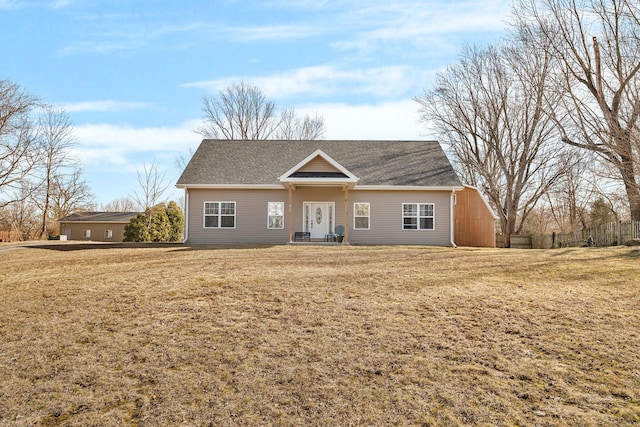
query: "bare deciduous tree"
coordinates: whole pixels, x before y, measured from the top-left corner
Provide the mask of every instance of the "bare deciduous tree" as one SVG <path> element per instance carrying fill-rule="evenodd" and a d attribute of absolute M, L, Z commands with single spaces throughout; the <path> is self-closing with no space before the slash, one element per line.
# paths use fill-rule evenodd
<path fill-rule="evenodd" d="M 275 103 L 266 99 L 260 88 L 241 82 L 228 87 L 217 95 L 203 98 L 202 109 L 205 114 L 205 126 L 195 130 L 205 138 L 237 140 L 259 140 L 274 139 L 297 140 L 311 140 L 321 138 L 325 131 L 324 119 L 319 116 L 305 116 L 302 120 L 296 115 L 295 108 L 287 109 L 278 114 Z"/>
<path fill-rule="evenodd" d="M 123 197 L 111 201 L 105 204 L 102 204 L 100 208 L 102 211 L 119 212 L 134 212 L 138 211 L 138 207 L 136 201 L 128 197 Z"/>
<path fill-rule="evenodd" d="M 281 140 L 317 140 L 322 138 L 325 132 L 324 118 L 318 115 L 311 116 L 307 115 L 301 119 L 297 114 L 294 108 L 290 108 L 282 111 L 280 124 L 275 134 L 275 138 Z"/>
<path fill-rule="evenodd" d="M 78 167 L 74 167 L 70 172 L 55 174 L 52 180 L 50 205 L 51 203 L 52 216 L 57 219 L 64 217 L 78 210 L 89 210 L 93 208 L 93 195 L 87 183 L 82 176 L 82 170 Z"/>
<path fill-rule="evenodd" d="M 564 142 L 596 153 L 603 159 L 614 166 L 626 191 L 627 200 L 632 219 L 640 220 L 640 189 L 638 176 L 640 139 L 639 125 L 640 107 L 640 11 L 636 0 L 519 0 L 514 12 L 519 25 L 530 27 L 531 40 L 553 57 L 561 73 L 559 81 L 564 95 L 562 107 L 553 109 Z"/>
<path fill-rule="evenodd" d="M 563 173 L 563 165 L 556 161 L 558 147 L 548 144 L 554 137 L 554 125 L 544 111 L 554 93 L 547 92 L 551 62 L 550 55 L 540 54 L 515 34 L 511 42 L 499 47 L 493 46 L 483 49 L 466 47 L 458 63 L 449 67 L 436 77 L 434 88 L 415 100 L 420 104 L 422 121 L 434 126 L 440 137 L 452 153 L 459 172 L 470 183 L 483 189 L 498 213 L 506 246 L 510 246 L 510 236 L 518 231 L 538 201 Z"/>
<path fill-rule="evenodd" d="M 29 196 L 24 191 L 25 187 L 22 182 L 39 162 L 41 152 L 37 146 L 38 142 L 31 117 L 32 111 L 40 105 L 39 100 L 22 89 L 16 84 L 6 80 L 0 80 L 0 208 Z"/>
<path fill-rule="evenodd" d="M 134 192 L 133 198 L 137 203 L 139 210 L 145 211 L 158 203 L 169 186 L 165 179 L 166 171 L 161 171 L 159 165 L 154 160 L 151 164 L 143 163 L 143 173 L 138 172 L 137 175 L 139 186 Z"/>
<path fill-rule="evenodd" d="M 60 189 L 65 169 L 73 169 L 77 167 L 76 160 L 72 158 L 70 150 L 76 143 L 73 133 L 73 126 L 64 110 L 50 106 L 45 106 L 39 120 L 38 131 L 42 151 L 41 160 L 36 169 L 38 175 L 41 182 L 38 186 L 38 190 L 34 194 L 34 201 L 40 209 L 41 223 L 40 231 L 42 236 L 46 236 L 47 226 L 51 219 L 51 202 L 54 197 L 54 190 Z"/>
<path fill-rule="evenodd" d="M 196 131 L 206 138 L 225 139 L 258 140 L 270 138 L 279 124 L 277 120 L 275 104 L 267 100 L 261 90 L 244 82 L 232 85 L 220 92 L 217 97 L 207 97 L 203 98 L 202 108 L 205 113 L 206 126 Z"/>
<path fill-rule="evenodd" d="M 568 150 L 558 161 L 567 165 L 563 175 L 546 195 L 547 210 L 554 225 L 553 229 L 566 233 L 578 229 L 586 228 L 588 224 L 588 206 L 591 201 L 598 191 L 594 175 L 591 169 L 594 164 L 587 154 L 578 149 Z"/>
<path fill-rule="evenodd" d="M 27 240 L 38 237 L 39 233 L 39 223 L 38 208 L 32 200 L 30 196 L 33 191 L 33 187 L 31 183 L 26 180 L 19 181 L 20 188 L 13 188 L 12 192 L 18 193 L 13 196 L 13 202 L 0 209 L 0 214 L 4 217 L 4 221 L 8 224 L 11 231 L 19 235 L 21 240 Z"/>

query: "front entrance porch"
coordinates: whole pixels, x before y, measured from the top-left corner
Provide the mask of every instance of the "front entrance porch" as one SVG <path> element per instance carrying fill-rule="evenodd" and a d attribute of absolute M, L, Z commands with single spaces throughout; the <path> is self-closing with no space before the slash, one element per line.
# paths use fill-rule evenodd
<path fill-rule="evenodd" d="M 302 227 L 304 233 L 309 233 L 309 240 L 322 243 L 331 240 L 335 233 L 336 223 L 342 222 L 344 231 L 343 243 L 348 243 L 349 217 L 348 207 L 349 203 L 349 190 L 354 188 L 359 179 L 349 171 L 321 150 L 317 150 L 300 162 L 280 177 L 279 180 L 288 191 L 288 239 L 290 243 L 295 242 L 292 216 L 294 209 L 298 211 L 301 201 L 303 214 Z M 331 189 L 342 189 L 344 196 L 344 220 L 336 219 L 336 201 L 340 200 L 333 195 L 329 198 L 321 198 L 321 192 L 315 195 L 319 201 L 297 199 L 295 208 L 293 193 L 298 188 Z"/>

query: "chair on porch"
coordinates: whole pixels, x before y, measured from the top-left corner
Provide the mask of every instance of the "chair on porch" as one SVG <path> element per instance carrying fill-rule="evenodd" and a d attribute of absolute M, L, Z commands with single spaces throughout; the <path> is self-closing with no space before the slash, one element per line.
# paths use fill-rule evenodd
<path fill-rule="evenodd" d="M 344 237 L 344 226 L 336 226 L 334 232 L 330 233 L 325 236 L 325 241 L 330 242 L 342 242 Z"/>

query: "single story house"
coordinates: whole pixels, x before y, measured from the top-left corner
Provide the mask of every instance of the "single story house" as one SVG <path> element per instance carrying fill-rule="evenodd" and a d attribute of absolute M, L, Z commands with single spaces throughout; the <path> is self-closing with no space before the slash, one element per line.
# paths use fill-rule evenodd
<path fill-rule="evenodd" d="M 205 139 L 201 143 L 175 185 L 185 190 L 185 242 L 191 244 L 231 244 L 244 243 L 281 244 L 299 241 L 338 241 L 355 244 L 409 244 L 455 246 L 454 213 L 457 192 L 465 189 L 437 141 L 341 141 L 219 140 Z"/>
<path fill-rule="evenodd" d="M 137 216 L 140 212 L 78 212 L 62 218 L 58 220 L 60 225 L 61 235 L 66 236 L 67 240 L 80 240 L 91 241 L 114 242 L 122 242 L 124 238 L 124 231 L 125 225 L 129 223 L 131 219 Z"/>

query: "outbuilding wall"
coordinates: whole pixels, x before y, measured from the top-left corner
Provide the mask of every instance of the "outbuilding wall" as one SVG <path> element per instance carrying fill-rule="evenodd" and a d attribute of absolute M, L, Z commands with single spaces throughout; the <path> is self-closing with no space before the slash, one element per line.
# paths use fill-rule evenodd
<path fill-rule="evenodd" d="M 486 247 L 495 247 L 495 228 L 496 220 L 492 211 L 477 189 L 473 187 L 465 186 L 463 190 L 456 192 L 455 219 L 455 243 L 459 246 Z"/>
<path fill-rule="evenodd" d="M 69 222 L 60 224 L 60 233 L 66 235 L 68 240 L 89 241 L 114 242 L 123 242 L 125 223 L 107 223 L 103 222 L 97 223 Z M 84 230 L 91 230 L 91 237 L 84 237 Z M 111 230 L 111 238 L 105 237 L 106 230 Z"/>

